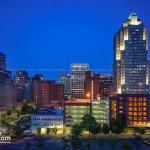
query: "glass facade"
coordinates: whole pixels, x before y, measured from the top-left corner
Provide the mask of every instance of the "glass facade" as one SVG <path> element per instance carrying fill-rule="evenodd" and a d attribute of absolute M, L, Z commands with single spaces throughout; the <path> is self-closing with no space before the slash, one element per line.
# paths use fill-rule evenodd
<path fill-rule="evenodd" d="M 148 34 L 146 29 L 143 23 L 138 19 L 136 13 L 135 15 L 134 13 L 130 15 L 128 20 L 127 20 L 116 34 L 114 38 L 114 91 L 118 94 L 124 93 L 137 94 L 145 94 L 149 93 L 149 71 L 148 50 Z"/>

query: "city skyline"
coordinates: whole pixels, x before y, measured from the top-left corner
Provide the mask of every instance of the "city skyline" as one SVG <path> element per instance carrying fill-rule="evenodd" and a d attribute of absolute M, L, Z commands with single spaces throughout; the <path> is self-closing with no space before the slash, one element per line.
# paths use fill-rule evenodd
<path fill-rule="evenodd" d="M 66 0 L 62 1 L 56 0 L 21 0 L 23 1 L 16 0 L 7 2 L 0 2 L 0 108 L 0 149 L 41 149 L 45 150 L 50 149 L 54 150 L 71 149 L 89 149 L 93 150 L 100 149 L 115 149 L 119 150 L 124 149 L 140 149 L 149 150 L 150 142 L 150 76 L 149 29 L 150 29 L 149 6 L 150 2 L 136 2 L 128 0 L 106 0 L 101 2 L 98 0 L 75 0 Z"/>
<path fill-rule="evenodd" d="M 116 0 L 118 5 L 110 7 L 107 2 L 100 2 L 96 3 L 92 2 L 88 3 L 72 2 L 57 3 L 53 2 L 41 3 L 36 4 L 37 8 L 34 10 L 33 4 L 27 2 L 17 3 L 13 2 L 11 6 L 7 5 L 7 7 L 1 8 L 1 13 L 2 23 L 0 27 L 2 31 L 0 41 L 0 50 L 7 55 L 7 67 L 14 72 L 14 70 L 23 69 L 29 71 L 31 77 L 36 73 L 41 73 L 48 79 L 54 79 L 58 81 L 59 72 L 66 72 L 69 68 L 71 63 L 89 63 L 91 70 L 102 73 L 112 73 L 113 49 L 113 37 L 115 33 L 131 12 L 137 12 L 138 15 L 145 24 L 148 29 L 150 28 L 149 17 L 146 12 L 148 11 L 148 2 L 140 2 L 134 6 L 134 2 L 130 2 L 130 6 L 127 8 L 122 8 L 121 4 L 127 4 L 129 1 L 120 2 Z M 72 11 L 66 6 L 72 6 Z M 106 8 L 111 10 L 106 13 Z M 5 1 L 4 3 L 0 6 L 5 6 Z M 14 12 L 9 15 L 9 11 Z M 20 11 L 23 6 L 24 10 Z M 57 8 L 59 10 L 56 14 Z M 30 8 L 28 11 L 25 9 Z M 122 9 L 125 11 L 119 11 Z M 16 18 L 13 20 L 10 18 Z M 79 51 L 81 55 L 78 55 Z M 10 10 L 6 13 L 9 8 Z M 12 10 L 16 9 L 16 11 Z"/>

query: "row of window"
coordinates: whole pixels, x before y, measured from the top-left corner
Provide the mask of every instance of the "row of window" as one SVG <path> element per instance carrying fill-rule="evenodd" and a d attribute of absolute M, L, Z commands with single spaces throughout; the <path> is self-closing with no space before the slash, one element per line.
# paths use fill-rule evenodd
<path fill-rule="evenodd" d="M 48 124 L 44 123 L 46 124 L 42 123 L 44 124 L 40 123 L 35 123 L 31 125 L 34 126 L 52 126 L 53 127 L 58 126 L 62 126 L 62 124 L 55 124 L 57 123 L 53 124 Z"/>
<path fill-rule="evenodd" d="M 32 118 L 32 120 L 42 120 L 55 121 L 62 121 L 64 119 L 58 118 Z"/>

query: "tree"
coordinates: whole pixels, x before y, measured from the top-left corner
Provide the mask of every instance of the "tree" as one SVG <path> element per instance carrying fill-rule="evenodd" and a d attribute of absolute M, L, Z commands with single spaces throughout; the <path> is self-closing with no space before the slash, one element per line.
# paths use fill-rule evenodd
<path fill-rule="evenodd" d="M 94 136 L 99 133 L 101 132 L 101 124 L 100 124 L 96 122 L 93 124 L 93 127 L 91 131 L 92 135 L 94 135 Z"/>
<path fill-rule="evenodd" d="M 57 127 L 54 127 L 53 131 L 56 136 L 58 129 Z"/>
<path fill-rule="evenodd" d="M 15 125 L 11 127 L 11 135 L 15 137 L 20 137 L 21 136 L 23 132 L 20 126 L 19 125 Z"/>
<path fill-rule="evenodd" d="M 144 135 L 146 131 L 145 132 L 145 128 L 141 127 L 136 127 L 134 130 L 134 132 L 140 134 L 140 135 Z"/>
<path fill-rule="evenodd" d="M 83 116 L 82 120 L 81 125 L 83 129 L 89 132 L 89 138 L 92 132 L 92 134 L 98 134 L 96 133 L 100 132 L 101 128 L 100 130 L 100 126 L 96 121 L 94 117 L 88 114 L 87 114 Z"/>
<path fill-rule="evenodd" d="M 41 134 L 41 128 L 37 128 L 37 133 L 40 134 Z"/>
<path fill-rule="evenodd" d="M 110 122 L 110 128 L 113 134 L 114 133 L 119 134 L 123 132 L 124 132 L 125 127 L 121 120 L 112 118 Z"/>
<path fill-rule="evenodd" d="M 11 109 L 7 109 L 6 111 L 6 115 L 10 116 L 12 112 Z"/>
<path fill-rule="evenodd" d="M 50 132 L 50 128 L 47 128 L 46 133 L 49 134 Z"/>
<path fill-rule="evenodd" d="M 69 141 L 68 137 L 63 136 L 61 139 L 63 145 L 63 149 L 66 150 L 69 146 L 70 139 Z"/>
<path fill-rule="evenodd" d="M 119 114 L 118 119 L 122 125 L 122 126 L 126 127 L 127 125 L 127 120 L 125 115 L 123 114 Z"/>
<path fill-rule="evenodd" d="M 34 110 L 33 106 L 29 105 L 26 101 L 26 103 L 24 103 L 21 109 L 21 112 L 24 114 L 32 113 L 35 112 L 35 108 Z"/>
<path fill-rule="evenodd" d="M 108 134 L 110 130 L 107 124 L 103 124 L 103 132 L 104 134 Z"/>
<path fill-rule="evenodd" d="M 71 131 L 70 140 L 71 144 L 74 149 L 79 149 L 81 147 L 82 143 L 82 137 L 83 127 L 82 129 L 81 125 L 73 125 Z"/>

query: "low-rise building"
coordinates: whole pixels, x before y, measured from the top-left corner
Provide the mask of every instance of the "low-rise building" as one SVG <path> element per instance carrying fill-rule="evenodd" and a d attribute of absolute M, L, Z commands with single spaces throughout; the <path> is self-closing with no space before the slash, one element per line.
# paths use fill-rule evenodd
<path fill-rule="evenodd" d="M 101 124 L 103 124 L 105 123 L 109 125 L 109 100 L 99 100 L 81 99 L 73 99 L 66 102 L 65 103 L 65 114 L 64 112 L 65 118 L 65 125 L 67 126 L 71 126 L 75 124 L 79 124 L 82 120 L 82 117 L 86 114 L 90 114 L 95 117 L 96 121 Z"/>
<path fill-rule="evenodd" d="M 71 126 L 75 124 L 79 124 L 82 120 L 81 120 L 84 115 L 86 114 L 90 114 L 90 100 L 88 99 L 75 99 L 65 102 L 65 125 L 67 126 Z"/>
<path fill-rule="evenodd" d="M 109 110 L 109 100 L 93 100 L 92 103 L 92 109 L 91 107 L 92 112 L 92 116 L 94 116 L 97 122 L 101 124 L 107 124 L 109 125 L 110 116 L 109 113 L 110 115 Z"/>
<path fill-rule="evenodd" d="M 32 133 L 37 133 L 46 134 L 50 133 L 49 134 L 56 132 L 53 130 L 56 129 L 58 134 L 61 133 L 63 133 L 63 123 L 64 117 L 63 113 L 63 109 L 49 108 L 51 109 L 42 108 L 44 109 L 40 108 L 42 109 L 39 109 L 37 113 L 32 115 L 31 120 L 31 127 Z"/>

